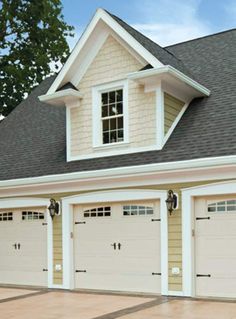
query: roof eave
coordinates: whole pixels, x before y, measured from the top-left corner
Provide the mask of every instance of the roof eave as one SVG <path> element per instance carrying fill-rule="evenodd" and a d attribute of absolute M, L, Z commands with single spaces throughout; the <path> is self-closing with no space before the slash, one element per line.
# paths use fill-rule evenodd
<path fill-rule="evenodd" d="M 189 86 L 198 92 L 199 92 L 199 96 L 209 96 L 211 93 L 209 89 L 199 83 L 170 65 L 168 65 L 161 67 L 157 68 L 149 69 L 142 71 L 135 72 L 128 75 L 128 79 L 140 82 L 145 81 L 145 79 L 152 77 L 156 77 L 157 81 L 161 79 L 163 75 L 168 74 L 176 78 L 177 80 L 182 82 Z"/>
<path fill-rule="evenodd" d="M 42 95 L 38 97 L 40 101 L 41 102 L 46 103 L 50 105 L 57 106 L 67 106 L 69 101 L 70 102 L 77 101 L 82 99 L 82 97 L 83 97 L 81 93 L 74 89 L 65 89 L 65 90 L 54 92 L 56 93 Z"/>

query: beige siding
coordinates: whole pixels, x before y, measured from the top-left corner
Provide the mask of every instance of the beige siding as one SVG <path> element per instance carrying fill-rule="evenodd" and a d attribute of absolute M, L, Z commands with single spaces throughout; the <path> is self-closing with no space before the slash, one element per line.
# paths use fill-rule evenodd
<path fill-rule="evenodd" d="M 85 74 L 79 85 L 79 91 L 83 94 L 83 98 L 79 107 L 71 109 L 71 156 L 89 155 L 94 152 L 92 145 L 92 87 L 113 81 L 125 79 L 128 73 L 140 70 L 143 66 L 119 43 L 111 36 L 109 36 Z M 156 121 L 155 100 L 155 92 L 144 93 L 144 88 L 133 81 L 130 81 L 128 90 L 129 92 L 128 104 L 129 120 L 129 135 L 130 143 L 129 147 L 134 147 L 147 146 L 155 144 L 155 125 Z"/>
<path fill-rule="evenodd" d="M 170 95 L 166 93 L 164 93 L 164 133 L 166 134 L 169 130 L 176 118 L 182 109 L 185 103 Z"/>
<path fill-rule="evenodd" d="M 54 268 L 53 279 L 54 284 L 62 284 L 62 271 L 55 271 L 55 265 L 58 264 L 63 265 L 62 252 L 62 220 L 61 216 L 57 216 L 59 217 L 55 217 L 53 221 L 53 264 Z"/>

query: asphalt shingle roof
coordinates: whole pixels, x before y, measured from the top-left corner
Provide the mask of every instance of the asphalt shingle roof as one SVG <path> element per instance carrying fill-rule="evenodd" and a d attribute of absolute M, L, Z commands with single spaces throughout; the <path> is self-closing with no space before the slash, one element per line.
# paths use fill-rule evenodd
<path fill-rule="evenodd" d="M 146 49 L 161 62 L 165 65 L 170 65 L 175 68 L 194 79 L 197 80 L 194 75 L 191 71 L 184 63 L 181 59 L 177 57 L 174 53 L 165 48 L 162 47 L 129 25 L 118 17 L 114 15 L 107 11 L 106 12 L 118 23 L 131 35 Z"/>
<path fill-rule="evenodd" d="M 211 91 L 211 96 L 207 98 L 200 98 L 193 100 L 166 144 L 162 150 L 91 159 L 66 163 L 66 140 L 65 107 L 55 107 L 39 102 L 38 96 L 46 93 L 54 78 L 47 79 L 38 86 L 27 99 L 18 106 L 0 125 L 0 180 L 12 179 L 73 172 L 104 169 L 109 168 L 177 161 L 209 157 L 232 155 L 236 155 L 236 29 L 230 31 L 171 46 L 166 49 L 171 52 L 179 59 L 183 60 L 186 66 Z"/>

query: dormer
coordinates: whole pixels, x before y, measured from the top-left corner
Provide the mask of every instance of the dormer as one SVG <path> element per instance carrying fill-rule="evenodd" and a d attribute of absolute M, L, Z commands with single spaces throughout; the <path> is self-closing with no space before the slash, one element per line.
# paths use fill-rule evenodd
<path fill-rule="evenodd" d="M 182 63 L 170 53 L 136 31 L 119 19 L 102 9 L 98 10 L 47 93 L 39 98 L 43 102 L 50 104 L 54 107 L 64 105 L 66 109 L 67 141 L 67 161 L 75 160 L 162 149 L 191 101 L 195 98 L 209 96 L 210 91 L 195 80 L 190 76 Z"/>

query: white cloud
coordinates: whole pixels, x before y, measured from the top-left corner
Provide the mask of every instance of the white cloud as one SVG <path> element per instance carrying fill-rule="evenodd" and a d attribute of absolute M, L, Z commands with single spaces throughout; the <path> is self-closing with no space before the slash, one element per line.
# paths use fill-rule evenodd
<path fill-rule="evenodd" d="M 137 23 L 132 26 L 143 33 L 154 41 L 163 46 L 172 44 L 188 40 L 206 35 L 212 32 L 211 31 L 209 25 L 203 21 L 202 22 L 198 16 L 198 8 L 201 0 L 160 0 L 156 1 L 150 0 L 144 0 L 142 5 L 139 9 L 140 13 L 139 18 L 142 13 L 142 20 L 146 22 L 141 24 Z"/>

